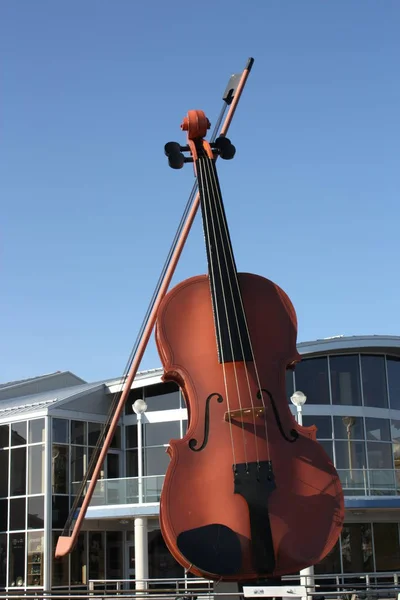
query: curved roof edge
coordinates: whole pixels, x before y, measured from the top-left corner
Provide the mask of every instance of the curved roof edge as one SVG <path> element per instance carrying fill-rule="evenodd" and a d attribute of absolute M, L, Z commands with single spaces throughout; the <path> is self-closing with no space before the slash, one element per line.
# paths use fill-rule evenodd
<path fill-rule="evenodd" d="M 374 335 L 366 335 L 364 336 L 335 336 L 328 338 L 320 339 L 312 341 L 301 342 L 297 344 L 297 349 L 301 355 L 306 355 L 321 354 L 333 352 L 343 353 L 349 350 L 372 350 L 381 351 L 400 356 L 400 336 Z"/>

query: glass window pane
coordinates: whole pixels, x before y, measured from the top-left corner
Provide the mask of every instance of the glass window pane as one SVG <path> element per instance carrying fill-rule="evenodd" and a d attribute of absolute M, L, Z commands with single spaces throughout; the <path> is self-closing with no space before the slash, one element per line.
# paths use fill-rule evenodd
<path fill-rule="evenodd" d="M 10 500 L 10 530 L 26 530 L 25 521 L 25 517 L 26 503 L 25 498 L 16 498 Z"/>
<path fill-rule="evenodd" d="M 44 528 L 44 496 L 37 496 L 28 498 L 28 529 L 39 529 Z"/>
<path fill-rule="evenodd" d="M 330 356 L 330 363 L 331 384 L 332 396 L 332 403 L 338 405 L 351 405 L 356 406 L 361 405 L 361 389 L 360 380 L 359 355 L 344 355 L 342 356 Z"/>
<path fill-rule="evenodd" d="M 295 366 L 295 386 L 297 391 L 302 391 L 307 397 L 307 404 L 314 404 L 322 405 L 330 403 L 329 394 L 327 357 L 319 357 L 321 358 L 304 359 Z"/>
<path fill-rule="evenodd" d="M 387 357 L 387 364 L 388 382 L 390 401 L 390 407 L 393 409 L 400 410 L 400 359 L 392 357 L 393 358 Z"/>
<path fill-rule="evenodd" d="M 180 566 L 168 550 L 160 530 L 156 530 L 149 532 L 148 537 L 149 548 L 152 552 L 149 552 L 149 578 L 155 579 L 174 578 L 183 578 L 184 574 L 183 567 Z"/>
<path fill-rule="evenodd" d="M 395 469 L 400 469 L 400 443 L 393 443 L 392 448 L 394 464 Z M 399 483 L 400 484 L 400 480 Z M 400 485 L 399 486 L 400 489 Z"/>
<path fill-rule="evenodd" d="M 28 540 L 28 546 L 27 557 L 28 561 L 27 570 L 27 586 L 43 586 L 44 546 L 44 533 L 43 532 L 30 532 L 27 534 Z"/>
<path fill-rule="evenodd" d="M 169 455 L 166 452 L 166 447 L 154 447 L 152 448 L 145 448 L 144 455 L 144 459 L 145 463 L 144 468 L 144 475 L 150 476 L 151 475 L 161 475 L 165 474 L 167 468 L 170 461 Z"/>
<path fill-rule="evenodd" d="M 87 457 L 86 448 L 79 446 L 71 446 L 71 480 L 72 484 L 79 482 L 81 482 L 87 469 Z"/>
<path fill-rule="evenodd" d="M 364 405 L 371 407 L 387 408 L 388 406 L 385 367 L 385 361 L 383 356 L 363 355 L 361 357 L 362 375 L 363 387 Z"/>
<path fill-rule="evenodd" d="M 184 437 L 185 436 L 187 431 L 188 423 L 187 419 L 183 419 L 182 422 L 182 437 Z"/>
<path fill-rule="evenodd" d="M 68 427 L 69 421 L 64 419 L 54 418 L 52 420 L 52 429 L 53 443 L 69 443 Z"/>
<path fill-rule="evenodd" d="M 8 474 L 9 470 L 8 466 L 9 458 L 9 450 L 0 450 L 0 472 L 2 475 L 0 478 L 0 497 L 4 497 L 8 496 Z"/>
<path fill-rule="evenodd" d="M 28 447 L 28 494 L 40 494 L 45 492 L 44 474 L 45 472 L 45 458 L 44 445 L 39 445 L 35 446 Z"/>
<path fill-rule="evenodd" d="M 146 403 L 147 401 L 148 411 L 156 411 L 180 408 L 180 395 L 179 388 L 174 382 L 167 382 L 149 386 L 144 389 Z"/>
<path fill-rule="evenodd" d="M 345 573 L 351 573 L 374 572 L 372 545 L 372 533 L 370 524 L 356 523 L 344 525 L 342 533 L 342 547 L 343 569 Z"/>
<path fill-rule="evenodd" d="M 69 489 L 68 446 L 61 446 L 53 445 L 52 452 L 52 471 L 53 493 L 68 493 Z"/>
<path fill-rule="evenodd" d="M 8 522 L 7 524 L 8 516 L 8 500 L 4 499 L 0 500 L 0 531 L 7 531 L 8 529 Z"/>
<path fill-rule="evenodd" d="M 67 520 L 69 512 L 69 500 L 68 496 L 53 496 L 52 501 L 52 525 L 54 529 L 63 529 Z"/>
<path fill-rule="evenodd" d="M 367 445 L 368 459 L 368 463 L 369 469 L 393 469 L 392 448 L 391 444 L 387 444 L 378 442 L 368 442 Z"/>
<path fill-rule="evenodd" d="M 332 421 L 330 416 L 321 416 L 303 415 L 303 425 L 308 427 L 314 425 L 317 427 L 317 439 L 332 439 Z"/>
<path fill-rule="evenodd" d="M 71 444 L 86 445 L 86 423 L 82 421 L 76 421 L 72 420 L 71 423 Z"/>
<path fill-rule="evenodd" d="M 104 562 L 104 540 L 105 532 L 89 532 L 89 579 L 104 579 L 105 575 Z"/>
<path fill-rule="evenodd" d="M 126 426 L 125 430 L 126 438 L 126 448 L 136 448 L 137 446 L 137 430 L 138 428 L 136 424 L 132 425 Z"/>
<path fill-rule="evenodd" d="M 294 392 L 294 380 L 293 369 L 287 369 L 286 372 L 286 396 L 288 400 L 288 402 L 291 402 L 290 399 Z"/>
<path fill-rule="evenodd" d="M 122 578 L 123 574 L 122 567 L 123 569 L 123 560 L 124 552 L 122 532 L 106 532 L 106 549 L 107 553 L 106 564 L 106 579 L 117 579 Z"/>
<path fill-rule="evenodd" d="M 386 419 L 366 417 L 365 421 L 366 429 L 366 434 L 367 440 L 378 441 L 391 441 L 390 421 Z"/>
<path fill-rule="evenodd" d="M 52 565 L 52 586 L 64 586 L 68 585 L 69 581 L 69 554 L 59 559 L 51 561 Z M 52 556 L 54 556 L 55 549 L 57 544 L 58 538 L 62 533 L 59 532 L 53 532 L 52 536 L 53 538 L 53 549 Z"/>
<path fill-rule="evenodd" d="M 373 523 L 376 570 L 379 571 L 387 571 L 394 572 L 400 570 L 400 553 L 399 538 L 398 523 Z"/>
<path fill-rule="evenodd" d="M 71 569 L 71 585 L 86 584 L 87 561 L 86 560 L 86 532 L 81 532 L 78 537 L 77 543 L 71 554 L 71 561 L 70 565 Z"/>
<path fill-rule="evenodd" d="M 146 423 L 144 426 L 144 444 L 147 446 L 157 446 L 169 443 L 171 439 L 180 439 L 180 421 L 168 421 L 170 422 L 152 423 Z"/>
<path fill-rule="evenodd" d="M 395 419 L 391 420 L 391 436 L 392 440 L 400 443 L 400 420 L 393 420 Z"/>
<path fill-rule="evenodd" d="M 328 555 L 321 561 L 315 565 L 314 570 L 315 574 L 323 575 L 324 574 L 332 574 L 341 572 L 340 549 L 339 540 L 334 547 Z"/>
<path fill-rule="evenodd" d="M 21 495 L 25 495 L 26 491 L 26 448 L 17 448 L 11 450 L 11 468 L 10 495 L 13 496 Z"/>
<path fill-rule="evenodd" d="M 364 431 L 363 417 L 343 416 L 336 416 L 333 418 L 334 422 L 334 435 L 335 439 L 357 439 L 362 440 L 365 438 Z"/>
<path fill-rule="evenodd" d="M 117 426 L 115 433 L 111 441 L 110 447 L 116 449 L 120 449 L 121 447 L 121 427 L 119 426 Z"/>
<path fill-rule="evenodd" d="M 5 588 L 6 584 L 6 572 L 8 559 L 7 546 L 7 534 L 0 534 L 0 588 Z"/>
<path fill-rule="evenodd" d="M 45 442 L 45 419 L 43 418 L 41 419 L 36 419 L 29 422 L 29 443 L 36 443 Z"/>
<path fill-rule="evenodd" d="M 92 422 L 88 423 L 88 445 L 91 446 L 96 446 L 101 432 L 102 426 L 100 423 L 90 423 Z"/>
<path fill-rule="evenodd" d="M 365 446 L 364 442 L 355 442 L 350 440 L 349 442 L 341 441 L 335 441 L 336 463 L 336 468 L 341 469 L 361 469 L 366 468 Z"/>
<path fill-rule="evenodd" d="M 9 585 L 19 587 L 25 584 L 24 576 L 25 572 L 25 533 L 10 534 L 9 543 Z"/>
<path fill-rule="evenodd" d="M 334 459 L 333 454 L 333 443 L 334 442 L 325 440 L 323 441 L 319 441 L 320 445 L 324 448 L 325 452 L 327 453 L 333 463 Z"/>
<path fill-rule="evenodd" d="M 1 425 L 0 428 L 0 448 L 9 447 L 9 425 Z"/>
<path fill-rule="evenodd" d="M 25 445 L 27 442 L 27 422 L 26 421 L 22 422 L 16 423 L 11 424 L 11 446 Z"/>
<path fill-rule="evenodd" d="M 137 450 L 128 450 L 126 453 L 126 473 L 127 477 L 137 477 L 138 475 L 138 454 Z"/>

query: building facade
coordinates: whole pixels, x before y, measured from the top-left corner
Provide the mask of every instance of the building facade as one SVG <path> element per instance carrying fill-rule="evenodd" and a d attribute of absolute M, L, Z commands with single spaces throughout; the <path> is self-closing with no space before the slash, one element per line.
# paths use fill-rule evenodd
<path fill-rule="evenodd" d="M 161 536 L 158 518 L 160 493 L 169 458 L 166 449 L 170 440 L 182 437 L 187 429 L 187 413 L 181 392 L 174 384 L 161 382 L 162 370 L 157 369 L 137 374 L 124 413 L 108 454 L 77 545 L 71 555 L 61 560 L 54 560 L 54 549 L 108 413 L 112 398 L 120 391 L 120 380 L 87 383 L 70 372 L 56 373 L 32 379 L 0 385 L 0 585 L 2 589 L 17 587 L 28 588 L 86 587 L 89 581 L 146 578 L 159 579 L 184 577 L 184 572 L 169 553 Z M 345 493 L 346 519 L 341 538 L 331 554 L 315 567 L 315 574 L 394 572 L 400 569 L 400 338 L 387 336 L 332 338 L 297 345 L 303 360 L 287 374 L 287 400 L 297 389 L 308 396 L 303 409 L 303 425 L 317 425 L 317 438 L 333 460 L 340 476 Z M 131 405 L 139 398 L 146 399 L 147 410 L 139 423 Z M 139 480 L 139 463 L 144 477 Z"/>

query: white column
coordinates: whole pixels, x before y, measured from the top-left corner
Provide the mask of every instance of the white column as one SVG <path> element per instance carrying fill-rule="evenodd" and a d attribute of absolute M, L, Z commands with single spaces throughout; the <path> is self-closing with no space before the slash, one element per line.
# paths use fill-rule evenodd
<path fill-rule="evenodd" d="M 137 421 L 138 455 L 138 500 L 139 504 L 143 504 L 143 457 L 142 434 L 142 414 L 138 412 L 137 417 Z"/>
<path fill-rule="evenodd" d="M 147 517 L 136 517 L 134 521 L 135 556 L 135 586 L 137 590 L 145 589 L 148 585 L 143 580 L 148 579 L 148 538 Z"/>
<path fill-rule="evenodd" d="M 52 544 L 52 433 L 51 429 L 52 425 L 52 419 L 48 414 L 45 418 L 45 487 L 44 534 L 44 548 L 43 557 L 44 577 L 43 581 L 44 585 L 44 590 L 47 591 L 51 589 L 52 571 L 52 566 L 54 559 Z"/>

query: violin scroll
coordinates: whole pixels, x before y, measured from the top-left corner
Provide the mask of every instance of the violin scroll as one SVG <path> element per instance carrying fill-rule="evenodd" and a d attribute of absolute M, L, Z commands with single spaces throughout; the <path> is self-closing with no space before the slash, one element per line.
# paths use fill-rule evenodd
<path fill-rule="evenodd" d="M 222 159 L 229 160 L 233 158 L 236 152 L 236 148 L 226 136 L 221 136 L 216 139 L 214 143 L 210 143 L 203 139 L 211 125 L 204 112 L 200 110 L 190 110 L 181 123 L 181 129 L 187 132 L 187 138 L 188 144 L 183 146 L 176 142 L 169 142 L 164 146 L 164 151 L 168 159 L 169 167 L 176 169 L 180 169 L 188 162 L 196 162 L 199 150 L 202 149 L 209 158 L 214 159 L 219 155 Z M 183 152 L 189 152 L 190 156 L 184 156 Z"/>

